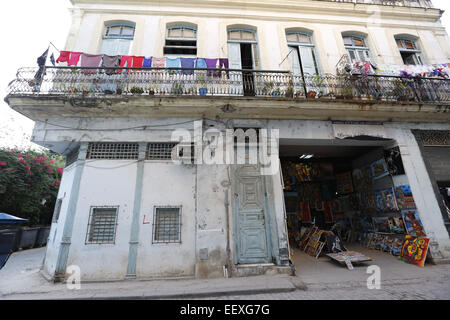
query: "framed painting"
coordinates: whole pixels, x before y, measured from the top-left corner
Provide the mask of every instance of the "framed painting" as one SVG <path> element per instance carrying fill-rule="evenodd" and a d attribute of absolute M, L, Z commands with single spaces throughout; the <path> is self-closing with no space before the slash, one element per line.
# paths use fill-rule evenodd
<path fill-rule="evenodd" d="M 406 231 L 409 235 L 420 237 L 425 237 L 426 235 L 424 231 L 423 226 L 419 217 L 418 214 L 417 210 L 404 210 L 401 212 Z"/>
<path fill-rule="evenodd" d="M 311 223 L 312 219 L 311 218 L 311 214 L 309 202 L 300 202 L 301 218 L 302 222 L 307 223 Z"/>
<path fill-rule="evenodd" d="M 339 174 L 336 174 L 337 192 L 337 193 L 342 194 L 348 194 L 353 192 L 352 176 L 350 171 L 348 172 L 343 173 Z"/>
<path fill-rule="evenodd" d="M 415 209 L 416 208 L 412 192 L 409 185 L 404 185 L 400 186 L 394 187 L 395 194 L 398 207 L 401 210 Z"/>
<path fill-rule="evenodd" d="M 383 177 L 387 176 L 389 173 L 388 168 L 386 162 L 384 158 L 382 158 L 376 161 L 371 164 L 372 174 L 373 180 L 376 180 Z"/>
<path fill-rule="evenodd" d="M 401 259 L 410 263 L 415 264 L 421 267 L 424 267 L 425 262 L 428 250 L 429 242 L 429 238 L 419 237 L 415 237 L 410 235 L 406 235 L 404 240 L 400 257 Z"/>

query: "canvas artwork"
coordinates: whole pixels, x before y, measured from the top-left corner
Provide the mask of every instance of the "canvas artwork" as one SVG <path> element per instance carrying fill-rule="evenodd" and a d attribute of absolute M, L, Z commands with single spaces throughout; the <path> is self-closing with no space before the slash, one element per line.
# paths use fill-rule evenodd
<path fill-rule="evenodd" d="M 419 218 L 417 210 L 404 210 L 401 212 L 404 222 L 405 228 L 408 234 L 413 236 L 422 237 L 426 236 L 420 218 Z"/>
<path fill-rule="evenodd" d="M 394 193 L 391 187 L 386 189 L 374 191 L 374 197 L 376 209 L 377 212 L 388 212 L 397 211 L 398 209 Z"/>
<path fill-rule="evenodd" d="M 388 233 L 390 232 L 389 223 L 389 219 L 386 217 L 373 217 L 372 219 L 374 226 L 375 231 L 380 232 Z"/>
<path fill-rule="evenodd" d="M 343 173 L 339 174 L 336 174 L 337 192 L 340 194 L 345 194 L 352 193 L 353 191 L 352 176 L 350 171 L 348 172 Z"/>
<path fill-rule="evenodd" d="M 415 264 L 421 267 L 424 266 L 428 250 L 429 242 L 429 238 L 419 237 L 415 237 L 410 235 L 406 235 L 402 248 L 401 254 L 400 256 L 402 260 Z"/>
<path fill-rule="evenodd" d="M 375 248 L 377 250 L 382 250 L 383 247 L 386 239 L 386 236 L 379 234 L 378 234 L 376 239 Z"/>
<path fill-rule="evenodd" d="M 314 256 L 319 245 L 320 239 L 322 235 L 323 231 L 324 230 L 316 230 L 311 236 L 309 241 L 306 246 L 304 250 L 306 253 L 312 256 Z"/>
<path fill-rule="evenodd" d="M 391 253 L 392 255 L 396 256 L 400 256 L 402 250 L 404 239 L 402 238 L 396 238 L 392 246 Z"/>
<path fill-rule="evenodd" d="M 329 252 L 339 252 L 346 251 L 345 247 L 343 246 L 342 242 L 339 237 L 333 234 L 329 234 L 331 235 L 326 235 L 326 243 L 328 251 Z"/>
<path fill-rule="evenodd" d="M 394 188 L 398 207 L 401 210 L 415 209 L 415 203 L 413 197 L 412 192 L 409 185 L 402 185 L 404 186 L 399 186 Z"/>
<path fill-rule="evenodd" d="M 302 222 L 307 223 L 311 223 L 311 214 L 309 202 L 301 202 L 300 205 L 301 214 L 301 218 Z"/>
<path fill-rule="evenodd" d="M 330 201 L 323 201 L 323 210 L 325 218 L 325 222 L 328 223 L 333 223 L 334 219 L 333 218 L 332 205 Z"/>
<path fill-rule="evenodd" d="M 299 247 L 302 251 L 306 246 L 306 245 L 309 241 L 310 238 L 312 234 L 315 230 L 314 228 L 307 228 L 303 234 L 302 235 L 299 242 Z"/>
<path fill-rule="evenodd" d="M 382 246 L 382 251 L 387 252 L 391 252 L 395 240 L 394 237 L 388 236 L 384 238 L 386 239 L 385 240 Z"/>
<path fill-rule="evenodd" d="M 372 176 L 374 180 L 381 178 L 388 175 L 389 173 L 388 168 L 386 162 L 384 158 L 383 158 L 376 161 L 371 164 L 372 172 Z"/>

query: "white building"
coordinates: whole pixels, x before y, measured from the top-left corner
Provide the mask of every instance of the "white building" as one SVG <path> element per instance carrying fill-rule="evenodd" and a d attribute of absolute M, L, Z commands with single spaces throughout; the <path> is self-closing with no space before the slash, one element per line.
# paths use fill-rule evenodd
<path fill-rule="evenodd" d="M 223 164 L 175 164 L 171 157 L 173 130 L 184 129 L 200 140 L 199 132 L 213 127 L 221 131 L 238 128 L 279 129 L 280 159 L 287 159 L 307 155 L 332 162 L 335 168 L 371 158 L 385 150 L 399 147 L 405 173 L 391 178 L 389 187 L 409 184 L 425 231 L 431 242 L 433 260 L 437 262 L 450 260 L 449 224 L 438 188 L 450 187 L 450 113 L 449 80 L 350 75 L 343 70 L 360 65 L 364 74 L 375 67 L 385 72 L 405 70 L 416 73 L 429 72 L 450 61 L 450 41 L 439 20 L 442 13 L 427 0 L 407 0 L 391 1 L 369 0 L 224 1 L 169 1 L 137 0 L 130 4 L 113 0 L 72 0 L 72 23 L 65 51 L 143 57 L 161 58 L 193 58 L 228 59 L 230 71 L 214 78 L 201 69 L 189 74 L 149 69 L 110 74 L 101 71 L 88 74 L 62 68 L 47 68 L 41 84 L 33 80 L 35 70 L 21 70 L 6 99 L 13 109 L 36 121 L 31 141 L 69 156 L 59 192 L 44 264 L 44 273 L 53 280 L 63 279 L 68 265 L 80 265 L 83 280 L 168 277 L 216 277 L 252 274 L 269 271 L 290 272 L 285 191 L 280 173 L 261 175 L 258 166 Z M 203 96 L 199 88 L 207 87 L 207 94 Z"/>

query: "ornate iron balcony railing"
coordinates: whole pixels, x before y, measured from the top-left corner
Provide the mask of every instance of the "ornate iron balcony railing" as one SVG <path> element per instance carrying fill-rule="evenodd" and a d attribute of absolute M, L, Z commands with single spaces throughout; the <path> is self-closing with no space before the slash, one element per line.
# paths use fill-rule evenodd
<path fill-rule="evenodd" d="M 450 80 L 437 78 L 415 78 L 368 75 L 337 75 L 305 76 L 295 75 L 288 71 L 242 70 L 234 69 L 193 69 L 171 68 L 103 68 L 59 67 L 47 67 L 42 78 L 38 80 L 35 79 L 37 68 L 21 68 L 17 73 L 17 78 L 10 83 L 8 89 L 8 96 L 21 95 L 42 96 L 49 95 L 80 96 L 93 97 L 106 95 L 119 97 L 133 95 L 154 96 L 242 96 L 334 100 L 369 100 L 375 102 L 397 102 L 450 104 Z"/>
<path fill-rule="evenodd" d="M 433 4 L 432 4 L 431 0 L 314 0 L 317 1 L 340 2 L 345 3 L 364 4 L 368 4 L 388 6 L 412 7 L 427 8 L 433 8 Z"/>

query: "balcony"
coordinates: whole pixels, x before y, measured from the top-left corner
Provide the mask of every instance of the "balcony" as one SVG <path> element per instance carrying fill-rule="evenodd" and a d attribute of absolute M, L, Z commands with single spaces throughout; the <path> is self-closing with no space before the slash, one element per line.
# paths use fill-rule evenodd
<path fill-rule="evenodd" d="M 42 78 L 35 80 L 36 68 L 23 68 L 18 71 L 16 79 L 9 84 L 6 100 L 13 109 L 33 119 L 58 115 L 66 117 L 142 116 L 155 117 L 211 116 L 259 118 L 281 118 L 364 120 L 379 121 L 397 119 L 407 121 L 450 121 L 450 80 L 433 78 L 414 78 L 387 76 L 342 74 L 317 76 L 297 76 L 288 71 L 221 69 L 145 68 L 111 68 L 47 67 Z"/>
<path fill-rule="evenodd" d="M 431 0 L 314 0 L 317 1 L 340 2 L 343 3 L 366 4 L 375 5 L 392 6 L 405 7 L 430 8 L 434 8 L 433 7 Z"/>
<path fill-rule="evenodd" d="M 8 96 L 17 95 L 30 95 L 34 96 L 51 95 L 78 96 L 87 97 L 111 95 L 116 96 L 144 95 L 151 96 L 232 96 L 277 97 L 300 99 L 345 100 L 368 100 L 376 102 L 388 101 L 394 102 L 450 104 L 450 80 L 433 78 L 412 78 L 389 76 L 363 75 L 351 75 L 297 76 L 288 71 L 279 71 L 224 69 L 142 68 L 113 68 L 47 67 L 44 76 L 39 80 L 34 79 L 37 68 L 22 68 L 17 73 L 17 78 L 10 83 L 8 89 Z"/>

